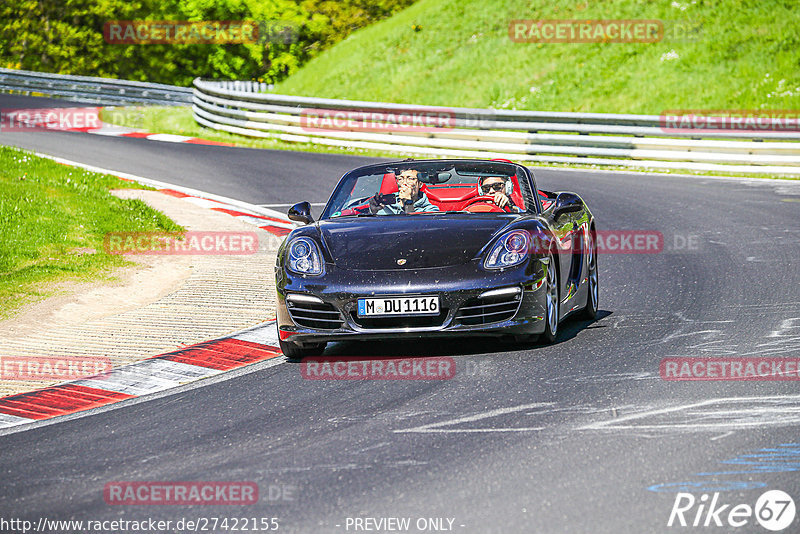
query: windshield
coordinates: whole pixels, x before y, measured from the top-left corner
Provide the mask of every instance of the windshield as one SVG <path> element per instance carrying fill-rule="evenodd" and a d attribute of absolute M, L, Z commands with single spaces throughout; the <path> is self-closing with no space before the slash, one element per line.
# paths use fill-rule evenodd
<path fill-rule="evenodd" d="M 510 213 L 535 212 L 536 206 L 530 183 L 523 169 L 515 164 L 494 161 L 472 162 L 437 161 L 417 162 L 411 161 L 356 169 L 341 179 L 321 218 L 406 215 L 410 214 L 431 215 L 452 212 L 479 214 L 488 213 Z"/>

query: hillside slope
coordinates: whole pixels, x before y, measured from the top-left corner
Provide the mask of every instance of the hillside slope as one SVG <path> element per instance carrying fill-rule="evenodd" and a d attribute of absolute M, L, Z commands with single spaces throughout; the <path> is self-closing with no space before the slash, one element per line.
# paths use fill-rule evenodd
<path fill-rule="evenodd" d="M 391 18 L 357 32 L 311 62 L 276 87 L 276 93 L 422 104 L 498 108 L 659 114 L 670 109 L 800 109 L 800 16 L 795 2 L 771 0 L 734 2 L 605 0 L 596 2 L 503 0 L 422 0 Z M 661 43 L 517 43 L 509 37 L 509 22 L 518 19 L 662 19 L 667 31 Z M 689 36 L 675 35 L 681 30 Z"/>

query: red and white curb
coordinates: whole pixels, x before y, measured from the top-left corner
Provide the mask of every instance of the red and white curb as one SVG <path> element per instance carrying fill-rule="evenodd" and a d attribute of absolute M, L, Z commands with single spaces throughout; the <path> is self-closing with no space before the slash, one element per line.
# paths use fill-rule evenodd
<path fill-rule="evenodd" d="M 107 373 L 86 379 L 71 381 L 34 391 L 0 398 L 0 429 L 22 425 L 84 411 L 167 390 L 255 363 L 282 357 L 278 344 L 276 327 L 273 321 L 233 335 L 201 343 L 113 369 Z"/>
<path fill-rule="evenodd" d="M 33 391 L 0 398 L 0 430 L 76 413 L 167 390 L 259 362 L 281 357 L 275 321 L 253 327 L 230 336 L 190 346 L 113 369 L 107 373 L 86 379 L 72 381 Z M 45 154 L 34 153 L 38 156 L 63 164 L 110 175 L 156 188 L 161 192 L 187 201 L 199 206 L 227 214 L 281 237 L 289 233 L 296 225 L 280 212 L 229 198 L 121 172 L 92 166 Z"/>
<path fill-rule="evenodd" d="M 228 146 L 232 147 L 237 145 L 230 143 L 212 141 L 200 138 L 172 134 L 156 133 L 147 132 L 139 129 L 118 126 L 104 123 L 102 127 L 98 128 L 88 128 L 84 127 L 68 128 L 64 128 L 63 131 L 73 131 L 105 136 L 116 137 L 137 138 L 155 141 L 220 146 Z"/>
<path fill-rule="evenodd" d="M 256 226 L 278 236 L 285 236 L 297 225 L 285 217 L 261 215 L 253 213 L 248 213 L 228 204 L 218 201 L 191 195 L 172 189 L 159 189 L 160 192 L 188 201 L 198 206 L 227 214 L 233 216 L 242 221 Z"/>
<path fill-rule="evenodd" d="M 86 133 L 90 134 L 117 137 L 138 138 L 156 141 L 167 142 L 222 146 L 237 146 L 231 143 L 212 141 L 200 138 L 173 134 L 155 133 L 148 132 L 141 129 L 117 125 L 102 121 L 100 117 L 103 107 L 58 107 L 58 108 L 12 109 L 4 109 L 3 128 L 7 131 L 32 131 L 51 130 Z"/>

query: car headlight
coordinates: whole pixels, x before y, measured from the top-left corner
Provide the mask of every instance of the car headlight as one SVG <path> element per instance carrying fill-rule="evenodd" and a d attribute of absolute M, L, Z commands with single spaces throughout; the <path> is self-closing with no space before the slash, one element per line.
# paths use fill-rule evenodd
<path fill-rule="evenodd" d="M 490 269 L 504 268 L 513 266 L 522 263 L 525 259 L 529 251 L 529 245 L 531 240 L 530 233 L 525 230 L 513 230 L 503 235 L 494 245 L 487 256 L 484 262 L 484 267 Z"/>
<path fill-rule="evenodd" d="M 322 256 L 319 247 L 312 239 L 305 237 L 300 237 L 293 239 L 288 246 L 287 269 L 296 273 L 310 275 L 317 275 L 322 274 L 323 270 L 321 260 Z"/>

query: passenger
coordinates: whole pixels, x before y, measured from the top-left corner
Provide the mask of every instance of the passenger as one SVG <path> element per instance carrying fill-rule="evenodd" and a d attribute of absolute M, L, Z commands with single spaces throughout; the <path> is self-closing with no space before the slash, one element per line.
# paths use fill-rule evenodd
<path fill-rule="evenodd" d="M 397 200 L 392 203 L 382 203 L 389 195 L 381 196 L 377 195 L 369 200 L 370 211 L 379 215 L 406 214 L 418 212 L 428 212 L 439 211 L 439 208 L 431 203 L 424 192 L 420 191 L 420 182 L 417 169 L 403 169 L 396 176 L 398 188 Z"/>
<path fill-rule="evenodd" d="M 514 204 L 513 200 L 509 196 L 510 190 L 513 185 L 508 178 L 497 176 L 482 177 L 479 181 L 479 194 L 486 196 L 492 196 L 493 203 L 499 207 L 505 209 L 508 205 L 512 211 L 521 211 Z"/>

